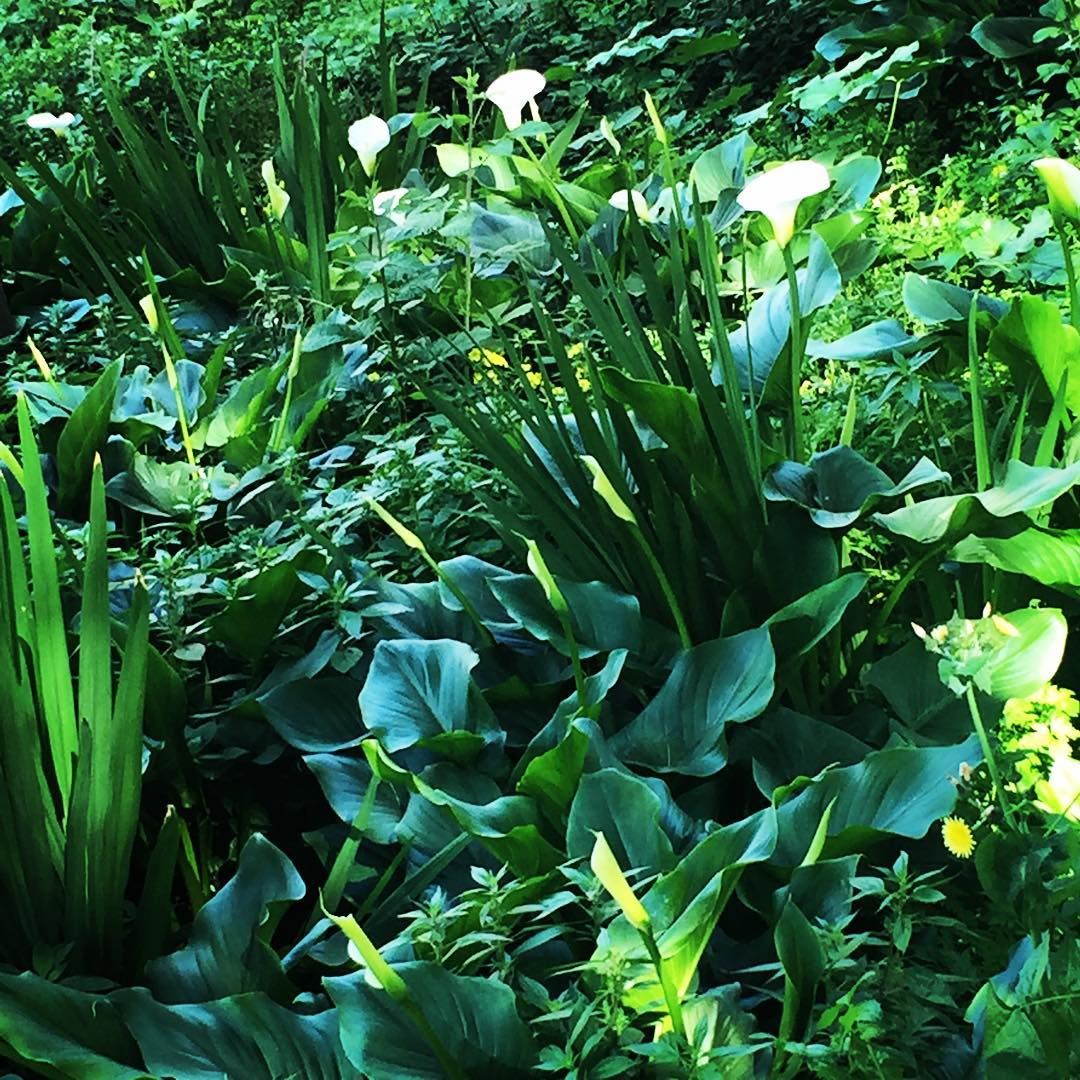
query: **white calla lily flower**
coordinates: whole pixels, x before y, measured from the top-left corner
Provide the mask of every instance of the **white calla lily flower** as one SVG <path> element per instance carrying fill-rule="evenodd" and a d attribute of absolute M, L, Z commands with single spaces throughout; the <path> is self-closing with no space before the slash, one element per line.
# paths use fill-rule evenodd
<path fill-rule="evenodd" d="M 279 221 L 283 220 L 291 200 L 289 193 L 285 190 L 283 182 L 278 180 L 272 159 L 262 162 L 261 175 L 267 189 L 270 209 L 273 216 Z"/>
<path fill-rule="evenodd" d="M 786 248 L 794 235 L 796 214 L 799 206 L 804 199 L 827 190 L 831 183 L 827 170 L 816 161 L 791 161 L 778 166 L 751 179 L 737 197 L 737 203 L 747 211 L 764 213 L 773 227 L 774 237 L 781 248 Z"/>
<path fill-rule="evenodd" d="M 1057 158 L 1043 158 L 1034 162 L 1033 166 L 1046 185 L 1052 214 L 1065 216 L 1075 221 L 1080 221 L 1080 170 L 1068 161 Z"/>
<path fill-rule="evenodd" d="M 379 192 L 375 195 L 373 201 L 373 210 L 375 215 L 389 217 L 392 223 L 397 226 L 403 225 L 406 221 L 406 214 L 397 210 L 397 206 L 408 193 L 408 189 L 402 187 Z"/>
<path fill-rule="evenodd" d="M 639 220 L 646 221 L 652 221 L 652 213 L 645 197 L 640 191 L 621 189 L 612 194 L 609 200 L 609 204 L 627 214 L 632 206 Z"/>
<path fill-rule="evenodd" d="M 494 80 L 485 91 L 485 96 L 501 111 L 507 130 L 512 131 L 521 126 L 524 107 L 530 104 L 533 119 L 540 119 L 534 98 L 544 90 L 547 81 L 540 72 L 530 69 L 520 69 L 503 74 Z"/>
<path fill-rule="evenodd" d="M 66 132 L 75 122 L 77 118 L 73 113 L 65 111 L 58 116 L 50 112 L 37 113 L 28 117 L 26 122 L 29 127 L 35 130 L 49 130 L 59 134 Z"/>
<path fill-rule="evenodd" d="M 356 151 L 364 171 L 369 177 L 373 175 L 378 154 L 390 144 L 390 132 L 387 123 L 381 118 L 375 115 L 369 115 L 353 123 L 348 130 L 348 140 L 351 147 Z"/>

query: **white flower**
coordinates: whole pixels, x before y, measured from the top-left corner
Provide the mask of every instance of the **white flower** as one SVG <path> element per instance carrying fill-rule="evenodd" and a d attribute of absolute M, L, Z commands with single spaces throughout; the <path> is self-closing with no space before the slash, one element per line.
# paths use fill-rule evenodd
<path fill-rule="evenodd" d="M 353 123 L 348 130 L 348 142 L 356 152 L 367 176 L 373 176 L 377 155 L 390 143 L 390 132 L 387 124 L 381 117 L 369 115 Z"/>
<path fill-rule="evenodd" d="M 827 190 L 831 182 L 825 168 L 815 161 L 792 161 L 778 166 L 751 179 L 736 198 L 744 210 L 761 212 L 768 218 L 773 228 L 775 239 L 781 248 L 785 248 L 793 236 L 797 209 L 803 199 Z"/>
<path fill-rule="evenodd" d="M 406 215 L 396 209 L 401 200 L 409 191 L 405 188 L 397 188 L 380 192 L 375 195 L 373 201 L 373 208 L 375 216 L 388 216 L 393 224 L 399 226 L 403 225 L 406 220 Z"/>
<path fill-rule="evenodd" d="M 266 160 L 261 167 L 261 174 L 267 189 L 271 213 L 279 222 L 283 219 L 291 200 L 289 193 L 284 188 L 283 183 L 279 183 L 272 160 Z"/>
<path fill-rule="evenodd" d="M 32 114 L 26 121 L 29 127 L 36 130 L 49 130 L 59 134 L 67 131 L 77 119 L 75 115 L 70 112 L 65 112 L 57 116 L 50 112 Z"/>
<path fill-rule="evenodd" d="M 1034 162 L 1033 166 L 1039 173 L 1047 188 L 1051 212 L 1055 215 L 1063 215 L 1080 222 L 1080 170 L 1069 162 L 1058 158 L 1044 158 Z"/>
<path fill-rule="evenodd" d="M 522 113 L 526 104 L 530 104 L 533 118 L 539 119 L 535 101 L 536 96 L 543 91 L 546 85 L 546 79 L 540 72 L 530 69 L 521 69 L 505 73 L 495 79 L 485 91 L 485 95 L 501 112 L 508 130 L 512 131 L 522 125 Z"/>
<path fill-rule="evenodd" d="M 646 198 L 640 191 L 621 189 L 612 194 L 609 200 L 609 204 L 622 212 L 627 213 L 632 205 L 639 220 L 650 221 L 652 217 Z"/>

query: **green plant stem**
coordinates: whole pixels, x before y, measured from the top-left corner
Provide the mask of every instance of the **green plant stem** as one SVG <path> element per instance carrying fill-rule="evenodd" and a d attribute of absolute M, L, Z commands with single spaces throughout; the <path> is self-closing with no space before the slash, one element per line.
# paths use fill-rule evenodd
<path fill-rule="evenodd" d="M 977 476 L 978 490 L 983 491 L 990 487 L 992 481 L 984 405 L 981 384 L 976 326 L 976 319 L 978 294 L 973 294 L 967 322 L 967 343 L 970 393 Z"/>
<path fill-rule="evenodd" d="M 529 145 L 526 139 L 520 137 L 519 141 L 527 156 L 537 169 L 542 179 L 548 188 L 554 203 L 575 247 L 579 242 L 580 237 L 567 208 L 566 204 L 542 162 Z"/>
<path fill-rule="evenodd" d="M 797 275 L 789 244 L 783 248 L 784 264 L 789 287 L 791 318 L 790 344 L 792 429 L 791 450 L 792 459 L 801 463 L 805 452 L 803 417 L 800 387 L 804 344 L 802 340 L 802 325 Z"/>
<path fill-rule="evenodd" d="M 468 113 L 468 129 L 466 143 L 466 165 L 465 202 L 466 212 L 471 215 L 472 210 L 473 168 L 473 155 L 475 132 L 475 90 L 471 88 L 467 91 Z M 472 238 L 466 237 L 465 264 L 465 306 L 464 317 L 465 329 L 468 334 L 471 327 L 471 315 L 473 280 Z"/>
<path fill-rule="evenodd" d="M 878 152 L 878 156 L 882 155 L 888 142 L 894 127 L 902 85 L 902 80 L 896 78 L 895 83 L 896 83 L 891 105 L 887 126 Z"/>
<path fill-rule="evenodd" d="M 657 579 L 675 623 L 683 650 L 690 650 L 693 644 L 687 625 L 670 580 L 650 546 L 640 527 L 635 524 L 630 528 Z"/>
<path fill-rule="evenodd" d="M 362 835 L 370 820 L 380 782 L 379 776 L 372 774 L 359 809 L 349 829 L 348 834 L 339 851 L 331 868 L 323 893 L 323 903 L 330 909 L 336 908 L 343 894 L 352 867 L 355 862 Z M 318 921 L 320 910 L 316 909 L 312 916 L 311 925 Z"/>
<path fill-rule="evenodd" d="M 569 648 L 574 677 L 579 710 L 584 710 L 586 706 L 586 684 L 584 670 L 582 666 L 579 647 L 573 634 L 571 623 L 567 613 L 559 611 L 557 615 Z"/>
<path fill-rule="evenodd" d="M 1063 260 L 1067 278 L 1070 310 L 1070 320 L 1073 327 L 1080 330 L 1080 286 L 1078 286 L 1077 275 L 1073 256 L 1065 224 L 1060 214 L 1053 214 L 1053 221 L 1055 230 L 1062 248 Z"/>
<path fill-rule="evenodd" d="M 1001 807 L 1006 824 L 1013 829 L 1015 825 L 998 769 L 996 760 L 986 732 L 978 705 L 973 684 L 968 683 L 966 691 L 966 697 L 972 721 L 979 739 L 990 774 L 995 793 Z"/>
<path fill-rule="evenodd" d="M 686 1034 L 682 1015 L 681 1004 L 677 990 L 671 980 L 650 927 L 646 926 L 639 930 L 661 985 L 668 1013 L 678 1038 L 685 1038 Z"/>
<path fill-rule="evenodd" d="M 456 583 L 445 572 L 425 548 L 421 552 L 421 556 L 434 573 L 439 581 L 443 584 L 461 605 L 464 612 L 467 616 L 476 626 L 486 645 L 494 645 L 494 638 L 486 626 L 472 603 Z"/>

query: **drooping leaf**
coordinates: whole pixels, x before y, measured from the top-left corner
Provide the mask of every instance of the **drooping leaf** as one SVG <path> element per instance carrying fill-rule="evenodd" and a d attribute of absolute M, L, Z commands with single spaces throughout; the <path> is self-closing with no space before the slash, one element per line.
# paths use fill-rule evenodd
<path fill-rule="evenodd" d="M 259 933 L 270 904 L 302 899 L 307 888 L 290 861 L 270 842 L 256 832 L 243 847 L 235 875 L 196 915 L 189 942 L 183 949 L 148 964 L 147 979 L 157 998 L 164 1003 L 203 1002 L 260 989 L 288 1001 L 293 994 L 284 976 L 278 956 Z"/>
<path fill-rule="evenodd" d="M 243 1077 L 258 1080 L 352 1080 L 354 1074 L 339 1042 L 337 1013 L 333 1010 L 307 1014 L 283 1007 L 261 993 L 246 993 L 203 1003 L 169 1005 L 157 1001 L 142 988 L 117 992 L 113 997 L 154 1075 L 183 1080 L 221 1080 L 225 1077 Z"/>
<path fill-rule="evenodd" d="M 445 1052 L 464 1076 L 497 1076 L 510 1078 L 526 1075 L 536 1056 L 530 1032 L 517 1014 L 513 990 L 497 980 L 453 974 L 436 963 L 412 962 L 394 966 Z M 339 1012 L 341 1042 L 352 1066 L 370 1080 L 401 1080 L 404 1076 L 421 1080 L 442 1080 L 448 1074 L 413 1019 L 384 991 L 370 986 L 361 972 L 323 981 Z"/>
<path fill-rule="evenodd" d="M 808 465 L 790 461 L 782 462 L 770 471 L 764 484 L 765 498 L 775 501 L 787 500 L 805 508 L 814 522 L 824 528 L 844 528 L 851 525 L 885 499 L 897 497 L 922 486 L 949 481 L 949 476 L 923 456 L 900 481 L 894 484 L 886 474 L 849 447 L 841 445 L 813 454 Z"/>
<path fill-rule="evenodd" d="M 772 861 L 784 866 L 797 866 L 803 860 L 828 804 L 832 804 L 827 833 L 826 851 L 832 856 L 863 849 L 886 833 L 915 838 L 925 835 L 932 825 L 951 812 L 956 802 L 956 788 L 949 777 L 958 775 L 960 763 L 977 764 L 982 755 L 975 735 L 958 745 L 941 747 L 894 747 L 873 753 L 857 764 L 831 770 L 778 808 L 779 839 Z"/>
<path fill-rule="evenodd" d="M 489 741 L 498 741 L 501 734 L 490 711 L 470 676 L 479 659 L 473 648 L 461 642 L 443 639 L 432 641 L 411 640 L 379 642 L 359 700 L 364 723 L 390 754 L 419 744 L 458 759 L 473 756 Z"/>
<path fill-rule="evenodd" d="M 762 628 L 697 646 L 679 656 L 667 680 L 647 707 L 610 741 L 612 749 L 624 760 L 662 772 L 677 772 L 693 776 L 708 776 L 720 770 L 726 761 L 725 725 L 750 720 L 765 710 L 774 690 L 775 657 L 768 631 Z"/>
<path fill-rule="evenodd" d="M 114 1005 L 107 999 L 50 982 L 30 972 L 17 975 L 0 973 L 0 1052 L 9 1052 L 20 1061 L 54 1070 L 46 1074 L 78 1080 L 141 1080 L 147 1075 L 142 1069 L 138 1050 Z"/>
<path fill-rule="evenodd" d="M 1018 460 L 1010 460 L 1001 483 L 983 492 L 945 496 L 924 500 L 889 513 L 874 514 L 874 521 L 893 534 L 921 543 L 928 543 L 948 537 L 958 537 L 970 532 L 980 510 L 991 517 L 1002 518 L 1035 510 L 1050 504 L 1080 481 L 1080 461 L 1062 469 L 1030 466 Z"/>
<path fill-rule="evenodd" d="M 581 780 L 570 810 L 567 832 L 567 853 L 572 858 L 586 858 L 594 848 L 595 833 L 602 832 L 623 871 L 638 870 L 653 872 L 670 869 L 675 860 L 671 841 L 661 825 L 662 801 L 646 782 L 629 773 L 612 768 L 605 768 L 585 775 Z"/>

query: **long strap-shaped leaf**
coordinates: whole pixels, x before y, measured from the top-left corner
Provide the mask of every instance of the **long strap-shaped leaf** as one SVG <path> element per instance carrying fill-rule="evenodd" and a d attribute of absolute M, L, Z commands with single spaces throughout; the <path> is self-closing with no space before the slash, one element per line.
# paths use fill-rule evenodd
<path fill-rule="evenodd" d="M 73 760 L 79 746 L 65 624 L 60 595 L 52 528 L 40 458 L 24 396 L 20 393 L 17 406 L 18 422 L 24 470 L 24 486 L 31 575 L 32 647 L 44 728 L 63 815 L 66 819 L 72 784 Z"/>

